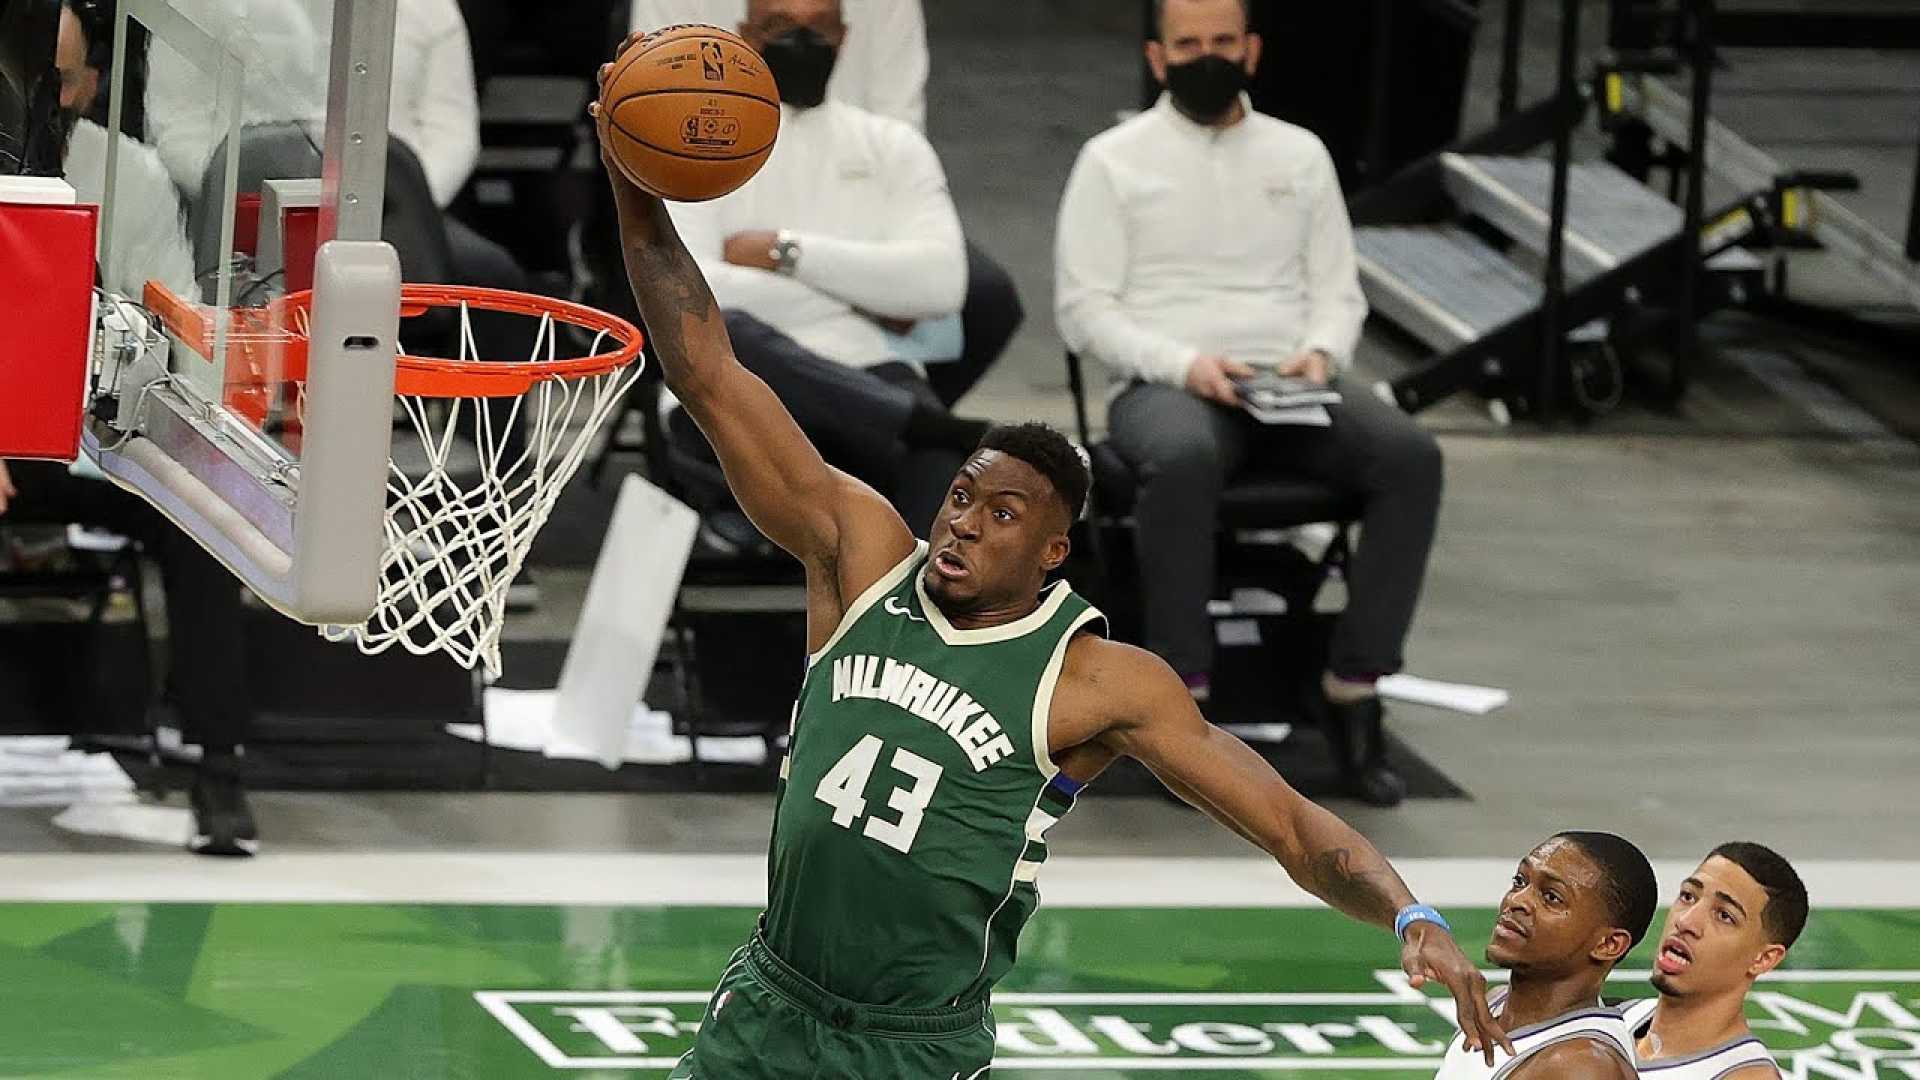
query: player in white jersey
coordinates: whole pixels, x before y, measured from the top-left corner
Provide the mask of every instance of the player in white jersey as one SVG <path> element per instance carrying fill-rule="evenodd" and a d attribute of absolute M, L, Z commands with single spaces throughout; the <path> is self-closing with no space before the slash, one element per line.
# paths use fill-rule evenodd
<path fill-rule="evenodd" d="M 1770 1054 L 1753 1034 L 1745 1017 L 1745 999 L 1756 979 L 1779 965 L 1805 926 L 1809 903 L 1803 882 L 1786 859 L 1762 845 L 1738 842 L 1720 845 L 1682 884 L 1666 919 L 1652 982 L 1660 996 L 1631 1004 L 1626 1011 L 1642 1075 L 1657 1080 L 1775 1080 L 1779 1074 Z"/>
<path fill-rule="evenodd" d="M 1603 1007 L 1600 993 L 1612 968 L 1647 934 L 1657 903 L 1657 884 L 1649 861 L 1632 843 L 1609 833 L 1576 831 L 1557 834 L 1535 848 L 1522 860 L 1503 899 L 1486 953 L 1488 961 L 1511 972 L 1509 987 L 1489 1003 L 1513 1044 L 1513 1053 L 1498 1052 L 1492 1064 L 1466 1049 L 1463 1035 L 1454 1038 L 1435 1080 L 1635 1080 L 1632 1038 L 1618 1010 Z"/>

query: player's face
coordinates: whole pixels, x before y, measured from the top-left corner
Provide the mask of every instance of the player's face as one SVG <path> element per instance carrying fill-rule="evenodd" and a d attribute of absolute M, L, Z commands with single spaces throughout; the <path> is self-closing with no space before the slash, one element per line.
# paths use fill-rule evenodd
<path fill-rule="evenodd" d="M 931 557 L 922 578 L 928 593 L 948 615 L 1011 609 L 1032 598 L 1047 573 L 1058 568 L 1067 555 L 1066 515 L 1048 480 L 1027 462 L 995 450 L 980 450 L 961 468 L 929 533 Z"/>
<path fill-rule="evenodd" d="M 1725 858 L 1710 857 L 1682 884 L 1663 927 L 1652 981 L 1664 996 L 1687 996 L 1731 991 L 1742 992 L 1755 976 L 1775 963 L 1783 949 L 1768 940 L 1761 918 L 1767 899 L 1766 891 L 1743 868 Z"/>
<path fill-rule="evenodd" d="M 1608 934 L 1610 918 L 1602 893 L 1601 869 L 1573 842 L 1557 837 L 1540 845 L 1521 860 L 1499 910 L 1499 915 L 1487 949 L 1487 959 L 1503 969 L 1556 971 L 1577 969 Z"/>

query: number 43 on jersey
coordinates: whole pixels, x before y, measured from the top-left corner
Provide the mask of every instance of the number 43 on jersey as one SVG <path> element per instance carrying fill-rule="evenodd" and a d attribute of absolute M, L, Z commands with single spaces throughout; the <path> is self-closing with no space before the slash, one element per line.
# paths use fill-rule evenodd
<path fill-rule="evenodd" d="M 898 818 L 890 821 L 878 815 L 866 817 L 862 833 L 903 853 L 909 853 L 928 806 L 942 777 L 943 767 L 902 747 L 894 749 L 890 762 L 892 769 L 912 779 L 911 787 L 895 787 L 886 801 Z M 877 735 L 866 735 L 826 773 L 815 790 L 815 798 L 833 809 L 833 823 L 848 830 L 867 813 L 866 789 L 886 745 Z"/>

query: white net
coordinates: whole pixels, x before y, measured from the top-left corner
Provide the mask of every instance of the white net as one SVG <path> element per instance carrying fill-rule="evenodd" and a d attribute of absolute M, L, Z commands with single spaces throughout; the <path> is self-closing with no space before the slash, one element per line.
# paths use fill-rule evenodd
<path fill-rule="evenodd" d="M 541 379 L 522 395 L 503 397 L 454 397 L 399 395 L 393 453 L 388 476 L 384 550 L 376 609 L 363 625 L 322 627 L 329 640 L 352 640 L 366 653 L 378 653 L 397 646 L 418 655 L 442 651 L 468 669 L 483 665 L 490 677 L 501 670 L 499 646 L 509 586 L 521 572 L 532 543 L 604 425 L 641 369 L 639 360 L 600 374 Z M 542 315 L 531 359 L 555 361 L 565 323 Z M 477 358 L 468 306 L 459 306 L 460 361 Z M 589 352 L 598 355 L 609 334 L 596 335 Z"/>

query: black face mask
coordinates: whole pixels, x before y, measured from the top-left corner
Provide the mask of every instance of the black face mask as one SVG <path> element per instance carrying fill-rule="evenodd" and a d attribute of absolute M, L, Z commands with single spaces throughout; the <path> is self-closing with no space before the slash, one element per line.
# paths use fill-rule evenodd
<path fill-rule="evenodd" d="M 776 82 L 782 102 L 803 109 L 818 106 L 824 101 L 828 82 L 837 60 L 837 49 L 812 28 L 801 27 L 771 39 L 759 50 Z"/>
<path fill-rule="evenodd" d="M 1247 84 L 1247 76 L 1242 62 L 1210 54 L 1183 64 L 1166 66 L 1166 86 L 1174 101 L 1189 117 L 1204 123 L 1216 120 L 1227 112 Z"/>

